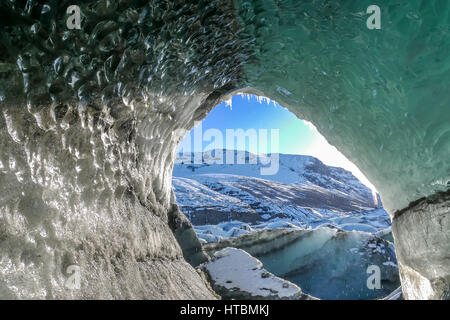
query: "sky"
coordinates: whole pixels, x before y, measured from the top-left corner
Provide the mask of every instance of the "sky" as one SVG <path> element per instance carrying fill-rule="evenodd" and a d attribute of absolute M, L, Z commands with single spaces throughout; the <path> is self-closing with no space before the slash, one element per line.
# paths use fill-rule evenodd
<path fill-rule="evenodd" d="M 183 146 L 190 145 L 191 151 L 199 152 L 214 148 L 222 148 L 244 150 L 255 153 L 277 152 L 287 154 L 311 155 L 319 159 L 324 163 L 328 165 L 341 167 L 350 171 L 362 182 L 375 191 L 375 189 L 368 179 L 364 176 L 358 168 L 324 138 L 311 123 L 298 118 L 292 113 L 275 102 L 252 95 L 237 95 L 232 97 L 231 103 L 223 102 L 212 110 L 208 116 L 192 130 L 181 142 L 179 151 L 181 152 Z M 247 138 L 245 144 L 239 143 L 237 138 L 233 139 L 227 139 L 227 129 L 242 129 L 248 132 L 254 132 L 258 143 L 251 143 Z M 267 138 L 259 132 L 260 128 L 267 131 Z M 267 141 L 267 145 L 264 149 L 263 141 Z M 222 139 L 217 136 L 218 132 L 222 134 Z M 278 148 L 274 142 L 278 141 Z M 278 140 L 276 135 L 278 129 Z M 197 134 L 193 131 L 197 129 Z"/>

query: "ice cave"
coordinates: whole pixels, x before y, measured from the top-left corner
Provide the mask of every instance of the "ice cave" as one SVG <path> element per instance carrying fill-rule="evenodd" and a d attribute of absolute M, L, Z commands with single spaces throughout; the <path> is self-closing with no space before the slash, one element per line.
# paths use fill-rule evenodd
<path fill-rule="evenodd" d="M 367 10 L 373 0 L 215 0 L 181 1 L 137 0 L 63 1 L 5 0 L 0 4 L 0 299 L 218 299 L 204 273 L 194 267 L 209 259 L 189 221 L 176 205 L 172 184 L 172 174 L 177 148 L 183 135 L 223 100 L 238 92 L 255 94 L 276 100 L 300 118 L 310 121 L 327 140 L 358 166 L 376 187 L 391 218 L 403 296 L 407 299 L 450 299 L 450 137 L 449 86 L 450 80 L 449 35 L 450 3 L 445 0 L 381 1 L 381 29 L 367 28 Z M 256 261 L 248 260 L 248 267 L 265 274 Z M 287 289 L 281 278 L 268 277 L 274 284 Z M 291 236 L 303 240 L 304 232 L 294 232 Z M 79 281 L 74 281 L 72 270 L 79 270 Z M 235 249 L 236 257 L 245 257 L 246 253 Z M 79 14 L 79 24 L 68 23 Z M 295 287 L 291 292 L 303 299 Z"/>

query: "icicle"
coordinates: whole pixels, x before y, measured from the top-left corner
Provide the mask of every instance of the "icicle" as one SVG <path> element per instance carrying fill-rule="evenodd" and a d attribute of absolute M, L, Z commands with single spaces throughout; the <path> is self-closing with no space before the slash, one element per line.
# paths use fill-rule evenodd
<path fill-rule="evenodd" d="M 232 109 L 232 96 L 227 96 L 229 97 L 226 97 L 224 101 L 226 106 L 229 106 L 231 111 Z"/>

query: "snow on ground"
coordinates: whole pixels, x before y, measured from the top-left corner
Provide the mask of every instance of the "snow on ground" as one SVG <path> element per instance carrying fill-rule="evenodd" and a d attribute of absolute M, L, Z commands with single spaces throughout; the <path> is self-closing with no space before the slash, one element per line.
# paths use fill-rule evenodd
<path fill-rule="evenodd" d="M 226 299 L 240 298 L 253 299 L 304 299 L 309 297 L 303 294 L 300 288 L 296 285 L 290 282 L 275 276 L 263 268 L 262 264 L 259 260 L 242 250 L 234 248 L 225 248 L 215 253 L 213 260 L 201 266 L 202 269 L 207 272 L 212 281 L 214 289 Z"/>

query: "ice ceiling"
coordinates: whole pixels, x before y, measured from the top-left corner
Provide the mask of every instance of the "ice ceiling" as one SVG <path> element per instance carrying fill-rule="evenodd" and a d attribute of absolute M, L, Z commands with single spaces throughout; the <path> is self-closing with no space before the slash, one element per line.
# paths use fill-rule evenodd
<path fill-rule="evenodd" d="M 237 91 L 261 94 L 279 102 L 301 118 L 311 121 L 325 137 L 362 170 L 378 189 L 386 207 L 393 213 L 419 198 L 450 189 L 450 117 L 449 106 L 450 52 L 449 31 L 450 3 L 446 0 L 428 0 L 382 1 L 382 30 L 367 30 L 365 9 L 374 1 L 288 0 L 242 1 L 141 1 L 137 0 L 97 1 L 6 1 L 0 3 L 0 217 L 1 261 L 0 292 L 5 296 L 42 297 L 206 297 L 210 295 L 200 278 L 184 261 L 174 237 L 178 239 L 185 254 L 183 231 L 187 226 L 174 211 L 170 179 L 176 148 L 183 135 L 227 95 Z M 55 271 L 76 262 L 83 265 L 97 285 L 79 293 L 67 293 L 62 287 L 64 277 Z M 82 13 L 81 30 L 69 30 L 66 25 L 67 6 L 79 4 Z M 153 274 L 155 269 L 160 273 L 151 286 L 130 285 L 130 281 Z M 166 279 L 187 273 L 179 285 Z"/>

